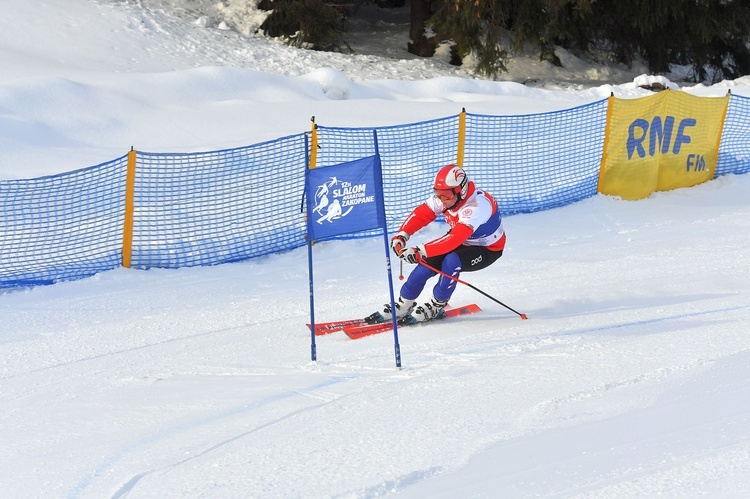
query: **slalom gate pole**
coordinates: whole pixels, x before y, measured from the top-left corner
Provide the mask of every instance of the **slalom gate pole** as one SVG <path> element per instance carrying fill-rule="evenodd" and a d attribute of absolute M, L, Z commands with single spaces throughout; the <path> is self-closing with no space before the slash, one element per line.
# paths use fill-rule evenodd
<path fill-rule="evenodd" d="M 473 285 L 469 283 L 447 274 L 435 268 L 428 264 L 423 260 L 419 260 L 419 264 L 423 265 L 429 269 L 445 277 L 457 282 L 465 285 L 469 287 L 504 307 L 509 310 L 520 316 L 521 319 L 526 320 L 527 318 L 526 314 L 521 313 L 517 311 L 505 304 L 483 291 L 479 289 Z"/>

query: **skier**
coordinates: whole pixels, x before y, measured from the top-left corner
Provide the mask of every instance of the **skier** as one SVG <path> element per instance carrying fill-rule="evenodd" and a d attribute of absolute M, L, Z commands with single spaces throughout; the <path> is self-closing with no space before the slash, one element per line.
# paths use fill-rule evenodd
<path fill-rule="evenodd" d="M 483 270 L 502 256 L 506 238 L 497 204 L 490 194 L 477 188 L 461 167 L 452 164 L 441 168 L 434 179 L 434 193 L 422 204 L 415 208 L 401 225 L 399 230 L 391 239 L 391 248 L 402 260 L 417 265 L 401 288 L 399 297 L 395 304 L 397 318 L 401 323 L 422 322 L 441 316 L 455 288 L 456 281 L 441 275 L 433 289 L 433 298 L 418 307 L 416 302 L 427 281 L 437 273 L 421 264 L 421 260 L 448 275 L 458 278 L 460 272 Z M 436 219 L 439 214 L 443 214 L 450 229 L 444 236 L 413 247 L 407 247 L 406 243 L 412 235 Z M 374 323 L 392 320 L 391 306 L 388 302 L 382 309 L 366 318 L 367 322 Z"/>

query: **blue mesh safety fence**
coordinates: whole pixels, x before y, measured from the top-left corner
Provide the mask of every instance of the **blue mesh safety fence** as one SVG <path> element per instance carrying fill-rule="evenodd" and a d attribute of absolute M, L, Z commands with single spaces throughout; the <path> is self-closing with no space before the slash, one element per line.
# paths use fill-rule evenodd
<path fill-rule="evenodd" d="M 309 134 L 302 133 L 251 146 L 211 152 L 173 154 L 137 152 L 136 159 L 131 267 L 138 268 L 173 268 L 231 262 L 294 249 L 306 243 L 303 201 L 305 170 L 308 160 Z M 43 284 L 89 276 L 121 265 L 125 219 L 127 155 L 110 162 L 69 173 L 36 179 L 0 181 L 0 288 Z M 550 113 L 501 116 L 466 114 L 463 164 L 472 179 L 496 198 L 503 215 L 538 211 L 568 204 L 596 194 L 606 125 L 607 99 L 574 108 Z M 387 225 L 391 231 L 429 194 L 433 175 L 443 165 L 458 162 L 460 115 L 423 122 L 379 128 L 355 128 L 317 127 L 316 166 L 323 167 L 371 156 L 377 150 L 381 155 Z M 732 95 L 728 108 L 716 175 L 750 171 L 750 99 Z M 380 232 L 371 231 L 342 237 L 362 237 Z"/>
<path fill-rule="evenodd" d="M 138 153 L 135 184 L 132 255 L 131 266 L 135 268 L 174 268 L 225 263 L 282 251 L 305 244 L 305 226 L 301 211 L 306 155 L 305 134 L 300 134 L 252 146 L 204 153 L 174 154 Z"/>
<path fill-rule="evenodd" d="M 491 193 L 496 200 L 503 215 L 532 212 L 565 205 L 596 194 L 606 125 L 607 99 L 563 111 L 517 116 L 488 116 L 467 114 L 464 168 L 477 185 Z"/>
<path fill-rule="evenodd" d="M 730 174 L 740 174 L 750 172 L 750 98 L 731 94 L 723 129 L 721 139 L 715 176 Z"/>
<path fill-rule="evenodd" d="M 375 154 L 375 133 L 377 137 L 377 148 L 381 158 L 383 181 L 383 192 L 387 225 L 390 231 L 398 226 L 414 207 L 425 199 L 430 192 L 432 177 L 441 166 L 456 162 L 459 124 L 458 115 L 446 118 L 406 125 L 377 128 L 338 128 L 318 127 L 318 150 L 317 167 L 329 166 Z M 367 231 L 358 236 L 376 234 L 381 231 Z"/>
<path fill-rule="evenodd" d="M 0 288 L 45 284 L 84 277 L 120 266 L 122 262 L 122 249 L 127 155 L 115 160 L 92 167 L 63 174 L 32 179 L 0 181 L 0 205 L 2 209 L 0 220 Z"/>

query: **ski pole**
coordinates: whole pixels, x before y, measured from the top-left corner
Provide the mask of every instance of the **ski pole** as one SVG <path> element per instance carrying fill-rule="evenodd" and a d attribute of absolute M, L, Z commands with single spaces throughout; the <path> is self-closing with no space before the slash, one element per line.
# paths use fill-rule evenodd
<path fill-rule="evenodd" d="M 400 269 L 399 276 L 399 280 L 403 280 L 404 279 L 403 270 L 403 260 L 401 259 L 399 259 L 400 263 Z"/>
<path fill-rule="evenodd" d="M 521 319 L 526 320 L 527 318 L 526 314 L 521 313 L 517 311 L 505 304 L 483 291 L 479 289 L 473 285 L 469 283 L 447 274 L 427 264 L 424 260 L 420 259 L 418 263 L 445 277 L 467 286 L 471 288 L 494 301 L 509 310 L 519 315 Z"/>

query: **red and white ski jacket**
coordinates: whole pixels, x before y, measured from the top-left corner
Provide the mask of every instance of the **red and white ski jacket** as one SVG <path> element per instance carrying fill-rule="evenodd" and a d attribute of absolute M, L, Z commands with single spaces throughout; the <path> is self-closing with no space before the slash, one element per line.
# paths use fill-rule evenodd
<path fill-rule="evenodd" d="M 424 244 L 426 257 L 430 257 L 449 253 L 462 245 L 486 246 L 490 251 L 500 251 L 504 249 L 506 238 L 497 204 L 490 194 L 476 189 L 474 183 L 470 181 L 468 197 L 455 207 L 445 210 L 439 198 L 433 194 L 422 204 L 415 208 L 402 224 L 400 230 L 412 235 L 436 219 L 438 215 L 443 214 L 447 223 L 451 228 L 447 234 Z"/>

